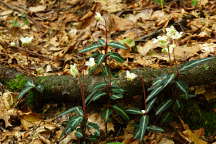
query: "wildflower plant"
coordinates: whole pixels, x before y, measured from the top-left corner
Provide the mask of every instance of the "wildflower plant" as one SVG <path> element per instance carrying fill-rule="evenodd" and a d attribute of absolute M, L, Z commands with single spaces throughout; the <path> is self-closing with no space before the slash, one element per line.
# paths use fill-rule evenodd
<path fill-rule="evenodd" d="M 99 39 L 98 41 L 87 47 L 79 51 L 79 54 L 89 52 L 95 50 L 96 52 L 92 54 L 89 58 L 89 60 L 85 62 L 85 68 L 86 66 L 90 74 L 94 74 L 95 70 L 99 69 L 103 72 L 104 80 L 103 82 L 97 83 L 92 87 L 90 89 L 90 93 L 86 98 L 84 92 L 86 87 L 83 82 L 85 75 L 83 69 L 81 73 L 78 69 L 76 64 L 70 65 L 70 72 L 73 77 L 78 77 L 80 87 L 80 91 L 82 99 L 82 107 L 80 106 L 73 107 L 66 111 L 60 114 L 58 117 L 65 115 L 65 114 L 74 113 L 75 115 L 70 118 L 64 131 L 62 135 L 63 137 L 70 133 L 74 131 L 77 138 L 81 139 L 82 142 L 86 142 L 91 140 L 95 140 L 100 134 L 99 127 L 96 123 L 88 122 L 87 111 L 87 106 L 92 102 L 94 102 L 104 97 L 108 98 L 108 103 L 105 107 L 102 112 L 102 117 L 104 118 L 106 125 L 106 134 L 107 132 L 107 123 L 111 118 L 110 116 L 115 112 L 120 115 L 123 119 L 128 120 L 129 118 L 125 111 L 117 105 L 111 105 L 110 101 L 114 101 L 122 98 L 125 91 L 116 84 L 116 82 L 111 80 L 112 75 L 109 66 L 109 60 L 114 60 L 118 62 L 124 62 L 124 58 L 117 53 L 111 50 L 110 48 L 121 49 L 128 49 L 120 43 L 111 41 L 112 42 L 107 42 L 107 39 Z M 98 21 L 104 20 L 100 13 L 96 13 L 95 19 Z M 95 133 L 86 136 L 86 131 L 91 131 L 89 130 L 94 129 Z"/>
<path fill-rule="evenodd" d="M 208 61 L 216 58 L 216 57 L 210 57 L 202 59 L 191 61 L 186 63 L 180 67 L 179 67 L 177 71 L 172 73 L 162 75 L 156 78 L 153 82 L 151 86 L 148 90 L 149 93 L 147 97 L 144 96 L 145 106 L 144 104 L 144 109 L 132 108 L 127 109 L 126 112 L 131 115 L 137 115 L 140 117 L 138 125 L 134 135 L 134 138 L 138 139 L 142 142 L 146 131 L 150 131 L 163 132 L 164 130 L 158 126 L 152 125 L 152 123 L 150 119 L 150 113 L 154 112 L 155 116 L 160 117 L 162 118 L 162 122 L 166 117 L 165 116 L 163 117 L 164 112 L 171 108 L 175 108 L 180 109 L 182 105 L 181 101 L 182 97 L 184 99 L 188 99 L 192 97 L 194 97 L 194 95 L 189 94 L 189 87 L 185 82 L 178 79 L 178 75 L 182 74 L 196 66 Z M 162 36 L 158 36 L 157 39 L 153 39 L 153 43 L 157 43 L 162 47 L 167 48 L 167 52 L 174 51 L 175 47 L 176 47 L 175 40 L 181 38 L 183 33 L 179 32 L 172 26 L 171 27 L 166 29 L 166 35 Z M 181 97 L 180 98 L 176 97 L 166 97 L 162 99 L 158 96 L 163 90 L 171 85 L 175 85 L 182 93 Z M 160 102 L 159 106 L 156 105 Z M 130 75 L 129 71 L 128 73 L 127 71 L 128 75 Z M 169 112 L 166 114 L 170 114 Z M 151 116 L 152 118 L 152 113 Z"/>
<path fill-rule="evenodd" d="M 177 46 L 176 41 L 176 40 L 180 39 L 183 35 L 183 32 L 178 32 L 175 28 L 174 26 L 170 26 L 169 28 L 166 28 L 166 34 L 162 36 L 157 36 L 159 37 L 152 39 L 153 43 L 158 44 L 161 48 L 162 46 L 162 52 L 164 53 L 168 53 L 169 59 L 171 63 L 171 55 L 173 55 L 174 59 L 175 62 L 175 58 L 174 51 Z"/>
<path fill-rule="evenodd" d="M 69 109 L 58 115 L 57 118 L 70 113 L 73 113 L 73 116 L 70 117 L 67 123 L 67 125 L 62 134 L 62 137 L 60 138 L 64 138 L 64 137 L 72 132 L 75 132 L 75 135 L 80 142 L 89 142 L 96 141 L 97 137 L 100 136 L 100 132 L 99 127 L 96 123 L 90 122 L 88 120 L 87 113 L 87 109 L 85 101 L 85 86 L 83 80 L 85 76 L 84 74 L 84 70 L 79 70 L 76 64 L 72 64 L 74 65 L 70 65 L 70 73 L 74 78 L 78 78 L 79 88 L 80 86 L 80 92 L 82 100 L 82 106 L 76 106 Z M 94 65 L 94 59 L 89 60 L 91 61 L 85 62 L 87 63 L 89 67 Z"/>
<path fill-rule="evenodd" d="M 124 59 L 119 53 L 115 52 L 115 49 L 127 49 L 125 46 L 118 42 L 116 42 L 112 41 L 108 42 L 107 37 L 108 33 L 107 32 L 106 25 L 103 25 L 105 29 L 105 39 L 100 39 L 96 42 L 89 46 L 79 51 L 79 53 L 85 53 L 90 51 L 94 51 L 87 62 L 86 61 L 86 65 L 90 67 L 89 71 L 91 75 L 92 74 L 93 74 L 95 70 L 99 69 L 102 73 L 104 80 L 105 81 L 97 83 L 92 87 L 90 89 L 90 94 L 87 96 L 85 101 L 88 106 L 91 102 L 95 102 L 102 98 L 107 99 L 107 102 L 104 109 L 103 109 L 101 113 L 104 120 L 106 124 L 106 134 L 107 132 L 107 122 L 111 120 L 111 115 L 115 112 L 125 120 L 128 120 L 129 118 L 124 109 L 117 105 L 112 103 L 117 100 L 122 99 L 124 94 L 125 90 L 120 87 L 116 82 L 112 80 L 112 73 L 109 65 L 111 61 L 122 63 L 125 61 Z M 102 17 L 100 13 L 96 13 L 95 17 L 98 22 L 102 21 L 102 23 L 106 24 L 106 20 Z"/>

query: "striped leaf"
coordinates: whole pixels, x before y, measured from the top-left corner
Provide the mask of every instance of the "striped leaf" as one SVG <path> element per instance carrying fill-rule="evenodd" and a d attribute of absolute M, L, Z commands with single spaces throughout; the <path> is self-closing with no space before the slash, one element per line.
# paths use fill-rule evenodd
<path fill-rule="evenodd" d="M 155 99 L 150 100 L 148 104 L 147 105 L 146 111 L 147 113 L 150 112 L 150 111 L 152 108 L 157 99 L 158 98 L 153 98 Z"/>
<path fill-rule="evenodd" d="M 103 45 L 96 43 L 94 44 L 93 44 L 87 47 L 82 50 L 79 51 L 79 53 L 82 53 L 90 51 L 94 49 L 102 47 Z"/>
<path fill-rule="evenodd" d="M 95 85 L 93 89 L 98 89 L 103 88 L 107 86 L 107 83 L 105 82 L 100 82 L 96 84 Z"/>
<path fill-rule="evenodd" d="M 187 84 L 185 82 L 181 81 L 176 81 L 176 84 L 179 89 L 184 93 L 187 99 L 188 99 L 188 92 L 189 88 Z"/>
<path fill-rule="evenodd" d="M 148 91 L 150 91 L 158 87 L 163 84 L 163 80 L 164 78 L 159 77 L 156 81 L 155 80 L 150 88 L 148 88 Z M 166 74 L 166 76 L 167 76 L 167 75 Z"/>
<path fill-rule="evenodd" d="M 28 86 L 30 87 L 26 87 L 23 89 L 22 90 L 19 94 L 18 99 L 21 99 L 23 97 L 35 87 Z"/>
<path fill-rule="evenodd" d="M 30 80 L 25 83 L 25 87 L 23 88 L 19 94 L 18 99 L 21 99 L 23 97 L 34 88 L 37 86 L 33 83 L 34 82 Z"/>
<path fill-rule="evenodd" d="M 157 85 L 156 83 L 157 87 L 152 87 L 154 88 L 149 95 L 146 100 L 147 104 L 149 101 L 149 100 L 153 99 L 156 95 L 160 93 L 163 89 L 175 79 L 176 75 L 174 74 L 168 74 L 170 75 L 166 75 L 161 78 L 163 78 L 162 81 L 160 81 Z"/>
<path fill-rule="evenodd" d="M 173 80 L 176 76 L 176 74 L 171 74 L 167 76 L 167 77 L 163 82 L 163 88 L 164 88 L 173 81 Z"/>
<path fill-rule="evenodd" d="M 80 128 L 76 130 L 78 131 L 75 132 L 75 136 L 79 139 L 83 137 L 83 135 Z"/>
<path fill-rule="evenodd" d="M 114 111 L 120 115 L 124 120 L 129 120 L 129 116 L 127 114 L 123 109 L 116 105 L 113 105 L 112 107 Z"/>
<path fill-rule="evenodd" d="M 106 110 L 102 112 L 102 118 L 103 116 L 105 123 L 106 121 L 107 123 L 110 118 L 111 113 L 112 115 L 112 110 L 108 108 Z"/>
<path fill-rule="evenodd" d="M 102 54 L 98 55 L 96 62 L 98 66 L 99 65 L 105 60 L 106 55 L 105 54 Z"/>
<path fill-rule="evenodd" d="M 86 97 L 85 102 L 87 105 L 92 101 L 92 97 L 99 91 L 96 89 L 94 90 Z"/>
<path fill-rule="evenodd" d="M 92 122 L 88 122 L 87 124 L 87 128 L 91 130 L 89 131 L 94 130 L 94 136 L 100 136 L 100 128 L 97 123 Z"/>
<path fill-rule="evenodd" d="M 93 96 L 92 100 L 95 101 L 102 97 L 103 96 L 107 95 L 106 94 L 106 92 L 99 92 L 101 93 L 97 93 Z"/>
<path fill-rule="evenodd" d="M 174 102 L 170 99 L 168 100 L 159 107 L 155 114 L 156 115 L 158 115 L 168 109 L 173 103 Z"/>
<path fill-rule="evenodd" d="M 127 49 L 124 45 L 118 42 L 111 42 L 107 44 L 109 45 L 107 46 L 110 46 L 114 48 L 125 49 Z"/>
<path fill-rule="evenodd" d="M 131 114 L 143 114 L 140 109 L 136 108 L 131 108 L 129 109 L 128 110 L 127 108 L 126 113 Z"/>
<path fill-rule="evenodd" d="M 71 117 L 67 124 L 67 125 L 63 133 L 62 134 L 63 137 L 65 134 L 68 134 L 74 130 L 80 125 L 83 120 L 83 117 L 81 116 L 74 116 L 72 117 Z"/>
<path fill-rule="evenodd" d="M 117 94 L 121 94 L 125 92 L 125 90 L 120 88 L 114 88 L 113 87 L 112 92 Z"/>
<path fill-rule="evenodd" d="M 125 61 L 123 57 L 122 57 L 117 53 L 109 52 L 108 55 L 109 57 L 117 61 L 118 62 L 123 63 Z"/>
<path fill-rule="evenodd" d="M 164 132 L 164 129 L 161 128 L 157 126 L 153 125 L 149 126 L 147 128 L 148 131 L 159 132 Z"/>
<path fill-rule="evenodd" d="M 138 131 L 136 133 L 134 137 L 136 138 L 134 139 L 139 139 L 141 142 L 143 140 L 144 136 L 145 133 L 149 123 L 149 116 L 147 115 L 143 115 L 140 120 L 139 125 Z"/>
<path fill-rule="evenodd" d="M 87 126 L 89 129 L 93 129 L 97 130 L 98 129 L 99 131 L 99 127 L 97 123 L 92 122 L 88 122 L 87 125 Z"/>
<path fill-rule="evenodd" d="M 73 107 L 63 112 L 56 117 L 60 117 L 67 114 L 74 112 L 77 114 L 79 114 L 81 117 L 83 114 L 83 112 L 81 107 L 79 106 L 75 106 L 77 107 Z"/>
<path fill-rule="evenodd" d="M 110 72 L 110 68 L 106 65 L 102 67 L 103 72 L 105 76 L 110 76 L 108 75 L 112 72 Z"/>
<path fill-rule="evenodd" d="M 151 92 L 148 96 L 146 100 L 146 104 L 147 103 L 152 99 L 158 94 L 159 94 L 159 91 L 160 93 L 163 89 L 163 85 L 159 87 L 158 87 L 151 91 Z"/>
<path fill-rule="evenodd" d="M 194 67 L 208 61 L 216 58 L 215 56 L 211 56 L 213 57 L 209 57 L 197 60 L 193 60 L 184 64 L 180 69 L 180 73 L 181 72 L 192 69 Z"/>
<path fill-rule="evenodd" d="M 106 43 L 103 39 L 99 39 L 98 42 L 100 44 L 103 46 L 107 45 L 106 44 Z"/>
<path fill-rule="evenodd" d="M 121 94 L 113 94 L 110 98 L 113 100 L 119 99 L 123 98 L 123 95 Z"/>
<path fill-rule="evenodd" d="M 38 92 L 43 93 L 44 89 L 44 86 L 40 85 L 37 85 L 35 88 Z"/>

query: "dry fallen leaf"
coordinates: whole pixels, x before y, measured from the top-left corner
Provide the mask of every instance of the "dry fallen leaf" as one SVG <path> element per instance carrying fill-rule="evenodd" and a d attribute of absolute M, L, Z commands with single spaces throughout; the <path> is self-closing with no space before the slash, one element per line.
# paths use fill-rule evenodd
<path fill-rule="evenodd" d="M 46 5 L 40 5 L 33 7 L 29 7 L 29 10 L 32 12 L 36 12 L 34 13 L 44 11 L 46 9 Z"/>

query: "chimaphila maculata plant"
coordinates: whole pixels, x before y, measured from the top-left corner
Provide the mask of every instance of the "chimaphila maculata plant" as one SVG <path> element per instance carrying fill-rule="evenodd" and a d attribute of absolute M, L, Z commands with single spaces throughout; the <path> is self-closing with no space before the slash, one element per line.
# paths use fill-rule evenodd
<path fill-rule="evenodd" d="M 178 109 L 180 109 L 183 104 L 181 104 L 181 99 L 188 99 L 194 96 L 189 94 L 189 89 L 188 85 L 184 82 L 180 80 L 178 80 L 178 76 L 185 73 L 186 72 L 198 65 L 208 61 L 212 59 L 215 59 L 216 57 L 210 57 L 202 59 L 196 60 L 195 60 L 188 62 L 184 64 L 180 67 L 175 66 L 177 70 L 169 74 L 165 74 L 160 76 L 155 79 L 151 87 L 148 89 L 149 93 L 145 100 L 145 108 L 142 110 L 136 108 L 132 108 L 125 110 L 129 114 L 134 114 L 139 115 L 141 116 L 140 120 L 139 125 L 135 133 L 135 138 L 139 139 L 140 141 L 144 141 L 143 140 L 146 130 L 158 131 L 162 132 L 164 130 L 159 127 L 152 125 L 151 126 L 150 113 L 150 112 L 154 111 L 152 110 L 154 107 L 155 115 L 156 116 L 160 116 L 162 119 L 162 121 L 167 117 L 162 115 L 164 111 L 165 111 L 172 106 Z M 173 52 L 176 46 L 175 44 L 177 39 L 181 38 L 181 37 L 183 33 L 182 32 L 178 32 L 172 25 L 171 27 L 166 29 L 166 35 L 162 36 L 158 36 L 157 39 L 153 39 L 154 43 L 159 43 L 159 45 L 163 48 L 167 48 L 167 53 L 168 51 L 169 55 L 174 54 Z M 168 86 L 171 86 L 171 84 L 175 84 L 178 89 L 182 92 L 181 98 L 175 97 L 163 97 L 163 101 L 162 98 L 158 97 L 158 94 Z M 155 106 L 157 102 L 162 103 L 158 106 Z M 171 41 L 171 46 L 172 48 L 171 49 L 169 45 Z M 170 113 L 164 113 L 167 115 Z M 174 48 L 172 45 L 175 45 Z"/>
<path fill-rule="evenodd" d="M 85 101 L 85 89 L 84 80 L 86 72 L 85 69 L 82 68 L 81 67 L 79 71 L 76 64 L 72 64 L 74 65 L 70 65 L 70 73 L 73 77 L 78 79 L 78 85 L 79 85 L 82 102 L 82 106 L 79 106 L 73 107 L 62 113 L 57 116 L 57 118 L 70 113 L 73 113 L 74 115 L 70 117 L 67 123 L 67 125 L 64 131 L 63 131 L 61 139 L 62 139 L 66 136 L 72 132 L 75 132 L 75 136 L 77 137 L 79 143 L 84 144 L 89 142 L 96 141 L 100 134 L 99 126 L 95 123 L 91 122 L 88 121 L 87 112 L 87 107 Z M 93 61 L 92 59 L 85 63 L 90 69 L 93 65 L 94 67 L 94 59 Z"/>
<path fill-rule="evenodd" d="M 90 69 L 90 74 L 94 73 L 95 69 L 101 71 L 105 81 L 97 83 L 90 88 L 90 93 L 87 97 L 86 99 L 86 103 L 87 105 L 100 99 L 103 98 L 107 100 L 105 106 L 104 104 L 101 112 L 103 119 L 104 117 L 106 133 L 104 134 L 107 134 L 107 123 L 112 120 L 111 119 L 112 114 L 115 112 L 125 120 L 129 120 L 129 117 L 121 107 L 115 104 L 114 104 L 116 100 L 122 99 L 124 94 L 125 90 L 121 88 L 120 87 L 116 82 L 112 80 L 112 73 L 110 69 L 110 62 L 114 60 L 114 61 L 122 63 L 125 61 L 123 57 L 121 55 L 114 51 L 114 49 L 127 49 L 125 46 L 118 42 L 113 42 L 115 41 L 108 42 L 108 33 L 107 29 L 106 20 L 102 17 L 100 13 L 96 13 L 95 17 L 98 22 L 98 28 L 100 28 L 105 34 L 105 39 L 100 39 L 96 42 L 80 51 L 80 53 L 83 53 L 88 52 L 94 50 L 94 52 L 86 65 L 90 65 L 92 66 Z M 134 77 L 133 75 L 128 75 L 129 80 L 130 79 Z M 92 61 L 95 60 L 95 62 Z"/>
<path fill-rule="evenodd" d="M 114 48 L 127 49 L 125 46 L 117 42 L 107 42 L 107 32 L 106 25 L 104 25 L 106 38 L 106 40 L 100 39 L 95 43 L 78 52 L 83 53 L 91 51 L 96 50 L 90 57 L 88 61 L 84 65 L 88 67 L 88 74 L 93 74 L 95 70 L 101 70 L 104 77 L 104 81 L 96 84 L 92 87 L 90 87 L 90 93 L 86 98 L 84 92 L 85 87 L 83 83 L 83 80 L 87 72 L 83 69 L 81 75 L 76 64 L 71 65 L 70 68 L 71 75 L 74 77 L 78 77 L 79 81 L 81 97 L 82 97 L 82 107 L 80 106 L 74 107 L 64 112 L 57 117 L 62 116 L 69 113 L 75 113 L 75 115 L 71 117 L 63 133 L 63 136 L 70 133 L 70 132 L 75 131 L 75 135 L 80 139 L 82 143 L 87 141 L 94 140 L 100 135 L 99 127 L 96 123 L 88 122 L 87 113 L 87 107 L 90 103 L 98 100 L 103 97 L 106 97 L 108 101 L 107 102 L 105 107 L 102 111 L 102 116 L 105 122 L 106 134 L 107 132 L 107 122 L 112 119 L 110 116 L 115 112 L 120 115 L 123 119 L 128 120 L 129 118 L 125 111 L 117 105 L 113 105 L 112 102 L 119 99 L 123 98 L 124 90 L 117 85 L 115 81 L 112 81 L 112 74 L 109 65 L 109 60 L 114 60 L 118 62 L 124 62 L 124 58 L 117 53 L 112 51 L 110 48 Z M 101 21 L 105 22 L 105 18 L 104 20 L 100 13 L 96 13 L 95 17 L 97 21 Z M 95 133 L 94 134 L 86 135 L 86 130 L 94 129 Z M 127 77 L 132 80 L 136 76 L 132 73 L 128 73 Z"/>

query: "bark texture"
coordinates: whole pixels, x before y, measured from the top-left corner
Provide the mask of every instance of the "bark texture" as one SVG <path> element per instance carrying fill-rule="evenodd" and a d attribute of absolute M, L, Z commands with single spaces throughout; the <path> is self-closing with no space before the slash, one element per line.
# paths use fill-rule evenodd
<path fill-rule="evenodd" d="M 44 103 L 55 102 L 60 103 L 58 102 L 69 103 L 75 103 L 80 102 L 81 98 L 80 95 L 80 91 L 78 83 L 78 79 L 68 75 L 57 76 L 57 75 L 50 76 L 46 76 L 32 77 L 26 76 L 22 73 L 18 72 L 14 69 L 4 66 L 0 66 L 0 82 L 7 86 L 9 82 L 17 78 L 17 76 L 22 75 L 25 80 L 33 80 L 35 84 L 41 84 L 45 88 L 43 93 L 40 97 Z M 175 72 L 175 68 L 168 68 L 154 69 L 146 67 L 142 69 L 132 70 L 139 76 L 133 81 L 127 81 L 125 78 L 125 74 L 120 74 L 118 78 L 112 78 L 123 88 L 127 91 L 126 97 L 130 98 L 130 97 L 142 95 L 143 91 L 142 86 L 144 80 L 145 88 L 148 88 L 152 83 L 154 79 L 163 74 Z M 216 58 L 198 66 L 184 73 L 180 74 L 177 78 L 186 82 L 189 86 L 196 85 L 203 85 L 215 82 L 216 80 Z M 86 87 L 86 96 L 88 93 L 92 86 L 97 82 L 102 82 L 104 77 L 96 76 L 87 76 L 83 81 Z"/>

